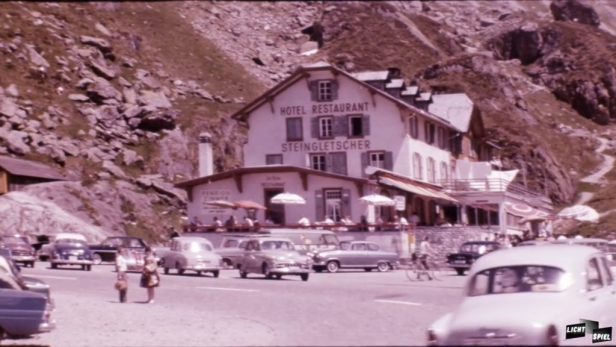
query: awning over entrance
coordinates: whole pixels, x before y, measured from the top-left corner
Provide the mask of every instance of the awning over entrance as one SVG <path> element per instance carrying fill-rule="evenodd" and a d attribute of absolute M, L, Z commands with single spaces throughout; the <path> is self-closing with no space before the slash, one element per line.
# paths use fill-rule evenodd
<path fill-rule="evenodd" d="M 382 177 L 378 177 L 378 182 L 383 184 L 398 188 L 405 191 L 426 197 L 454 202 L 459 203 L 456 199 L 446 194 L 430 188 L 424 187 L 408 182 L 402 182 L 402 181 L 387 177 Z"/>

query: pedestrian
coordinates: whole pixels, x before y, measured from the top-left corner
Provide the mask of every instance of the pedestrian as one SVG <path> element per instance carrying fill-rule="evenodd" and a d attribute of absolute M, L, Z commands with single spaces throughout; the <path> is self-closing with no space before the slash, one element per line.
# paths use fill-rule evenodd
<path fill-rule="evenodd" d="M 117 277 L 116 288 L 119 292 L 119 299 L 120 303 L 125 303 L 127 299 L 127 286 L 128 282 L 126 272 L 127 274 L 127 261 L 125 257 L 125 251 L 123 247 L 118 247 L 117 252 L 115 266 L 116 264 Z"/>
<path fill-rule="evenodd" d="M 154 288 L 159 286 L 160 282 L 160 278 L 157 269 L 157 262 L 154 256 L 150 247 L 145 247 L 145 254 L 144 265 L 140 284 L 142 288 L 146 288 L 148 297 L 147 303 L 151 304 L 154 303 Z"/>

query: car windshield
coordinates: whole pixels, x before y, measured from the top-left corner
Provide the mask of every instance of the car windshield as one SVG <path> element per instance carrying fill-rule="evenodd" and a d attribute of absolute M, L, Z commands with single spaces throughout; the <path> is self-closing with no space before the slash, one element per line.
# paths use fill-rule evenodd
<path fill-rule="evenodd" d="M 490 251 L 494 250 L 495 246 L 494 244 L 486 244 L 470 243 L 466 243 L 468 244 L 463 244 L 460 249 L 460 252 L 468 252 L 484 254 L 486 251 Z"/>
<path fill-rule="evenodd" d="M 183 250 L 186 251 L 197 253 L 201 252 L 212 251 L 212 246 L 206 243 L 196 242 L 188 242 L 183 244 Z"/>
<path fill-rule="evenodd" d="M 340 242 L 340 249 L 342 250 L 346 250 L 350 249 L 351 245 L 351 243 L 347 241 L 342 241 L 344 242 Z"/>
<path fill-rule="evenodd" d="M 293 250 L 295 249 L 293 243 L 286 241 L 263 241 L 261 244 L 261 249 L 264 250 Z"/>
<path fill-rule="evenodd" d="M 64 246 L 68 246 L 80 248 L 85 248 L 88 246 L 87 245 L 84 241 L 80 240 L 72 239 L 61 239 L 56 241 L 56 244 L 59 245 Z"/>
<path fill-rule="evenodd" d="M 476 274 L 470 282 L 468 293 L 469 296 L 476 296 L 492 294 L 500 294 L 530 292 L 558 292 L 566 290 L 572 282 L 571 276 L 561 269 L 555 267 L 530 265 L 524 265 L 522 266 L 514 266 L 493 268 L 482 271 Z"/>
<path fill-rule="evenodd" d="M 3 238 L 2 236 L 2 240 L 5 244 L 18 245 L 28 245 L 28 244 L 23 238 L 14 236 L 4 236 Z"/>

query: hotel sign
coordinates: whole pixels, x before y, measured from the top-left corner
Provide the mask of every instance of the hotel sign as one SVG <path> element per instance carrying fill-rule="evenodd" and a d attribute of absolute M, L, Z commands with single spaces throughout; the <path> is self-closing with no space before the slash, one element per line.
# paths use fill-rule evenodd
<path fill-rule="evenodd" d="M 283 188 L 285 187 L 285 183 L 280 176 L 267 176 L 266 178 L 266 182 L 261 182 L 262 187 L 267 188 Z"/>
<path fill-rule="evenodd" d="M 292 106 L 280 107 L 279 112 L 280 116 L 299 116 L 311 114 L 312 115 L 330 115 L 336 113 L 350 113 L 367 112 L 369 107 L 369 102 L 362 102 L 360 103 L 326 103 L 314 105 L 310 107 L 304 106 Z"/>
<path fill-rule="evenodd" d="M 201 198 L 202 210 L 204 215 L 216 215 L 223 214 L 229 210 L 229 209 L 213 206 L 206 203 L 219 200 L 227 201 L 231 202 L 231 191 L 227 190 L 201 190 Z"/>
<path fill-rule="evenodd" d="M 322 152 L 337 151 L 360 150 L 370 150 L 370 140 L 359 139 L 361 140 L 347 140 L 304 142 L 287 142 L 282 144 L 282 152 Z"/>

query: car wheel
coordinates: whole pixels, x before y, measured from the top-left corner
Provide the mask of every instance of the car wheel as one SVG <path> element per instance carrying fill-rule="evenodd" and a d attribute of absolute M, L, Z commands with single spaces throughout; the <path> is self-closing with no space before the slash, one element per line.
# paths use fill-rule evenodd
<path fill-rule="evenodd" d="M 212 273 L 214 278 L 218 278 L 220 273 L 219 271 L 213 271 Z"/>
<path fill-rule="evenodd" d="M 166 268 L 165 266 L 164 270 L 164 274 L 167 275 L 169 274 L 169 268 Z"/>
<path fill-rule="evenodd" d="M 240 277 L 245 279 L 246 277 L 247 279 L 247 275 L 248 273 L 244 271 L 240 268 L 239 267 L 239 271 Z"/>
<path fill-rule="evenodd" d="M 262 268 L 262 272 L 265 276 L 266 279 L 270 279 L 272 278 L 272 274 L 270 272 L 269 265 L 267 263 L 263 263 Z"/>
<path fill-rule="evenodd" d="M 366 272 L 370 272 L 374 269 L 370 268 L 364 268 L 364 271 Z"/>
<path fill-rule="evenodd" d="M 197 276 L 201 276 L 202 275 L 202 271 L 196 271 L 197 275 Z"/>
<path fill-rule="evenodd" d="M 321 267 L 314 267 L 314 271 L 318 273 L 321 273 L 323 270 L 323 268 Z"/>
<path fill-rule="evenodd" d="M 282 278 L 282 274 L 276 274 L 275 277 L 278 281 L 279 280 Z"/>
<path fill-rule="evenodd" d="M 456 268 L 455 270 L 457 274 L 457 275 L 461 276 L 464 275 L 465 271 L 464 269 Z"/>
<path fill-rule="evenodd" d="M 327 271 L 331 273 L 334 273 L 338 271 L 339 267 L 339 263 L 336 261 L 329 261 L 326 265 Z"/>
<path fill-rule="evenodd" d="M 176 267 L 177 273 L 178 275 L 182 275 L 184 274 L 184 270 L 180 268 L 180 267 L 179 263 L 176 262 Z"/>
<path fill-rule="evenodd" d="M 92 266 L 91 265 L 87 265 L 86 268 L 87 271 L 91 271 Z"/>
<path fill-rule="evenodd" d="M 33 261 L 29 263 L 29 266 L 32 268 L 36 267 L 35 266 L 35 262 Z"/>
<path fill-rule="evenodd" d="M 57 264 L 52 263 L 51 265 L 51 269 L 57 269 Z"/>
<path fill-rule="evenodd" d="M 300 276 L 302 281 L 308 281 L 309 277 L 309 274 L 301 274 Z"/>
<path fill-rule="evenodd" d="M 87 266 L 85 265 L 81 265 L 81 269 L 84 270 L 88 269 L 87 268 Z"/>
<path fill-rule="evenodd" d="M 233 268 L 233 264 L 231 260 L 225 258 L 224 260 L 223 258 L 223 263 L 225 266 L 225 267 L 229 268 Z"/>
<path fill-rule="evenodd" d="M 92 260 L 95 265 L 98 265 L 102 263 L 102 256 L 101 258 L 100 254 L 94 253 L 92 256 Z"/>
<path fill-rule="evenodd" d="M 377 263 L 377 270 L 380 272 L 385 272 L 389 270 L 389 264 L 386 262 L 381 262 Z"/>

